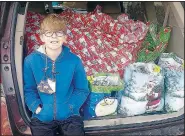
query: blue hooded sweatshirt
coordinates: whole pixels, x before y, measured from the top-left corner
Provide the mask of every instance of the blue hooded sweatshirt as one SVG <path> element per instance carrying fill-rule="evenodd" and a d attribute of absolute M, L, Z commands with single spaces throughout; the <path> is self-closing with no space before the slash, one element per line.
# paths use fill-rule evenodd
<path fill-rule="evenodd" d="M 72 53 L 68 47 L 64 46 L 62 51 L 55 61 L 53 61 L 46 55 L 43 47 L 41 46 L 40 48 L 29 55 L 25 58 L 24 63 L 24 94 L 25 102 L 29 109 L 33 113 L 32 116 L 38 118 L 40 121 L 47 122 L 54 120 L 63 120 L 73 115 L 80 115 L 79 111 L 81 107 L 84 103 L 89 93 L 88 84 L 85 71 L 82 63 L 79 57 Z M 37 87 L 42 80 L 46 80 L 46 78 L 56 79 L 55 80 L 56 85 L 55 89 L 55 93 L 51 94 L 48 94 L 40 91 Z M 37 114 L 35 113 L 37 108 L 40 104 L 42 106 L 42 110 Z"/>

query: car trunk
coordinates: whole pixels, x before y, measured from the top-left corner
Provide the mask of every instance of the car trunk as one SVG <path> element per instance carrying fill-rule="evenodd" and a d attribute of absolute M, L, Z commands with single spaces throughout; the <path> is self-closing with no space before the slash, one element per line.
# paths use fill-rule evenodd
<path fill-rule="evenodd" d="M 122 117 L 122 115 L 116 115 L 101 117 L 93 118 L 89 120 L 84 121 L 86 133 L 90 135 L 98 132 L 99 134 L 111 130 L 117 131 L 118 132 L 123 130 L 126 131 L 134 131 L 136 128 L 143 129 L 147 126 L 149 128 L 153 126 L 169 124 L 169 123 L 179 121 L 184 115 L 184 108 L 179 111 L 172 113 L 165 113 L 149 115 L 141 115 L 130 117 Z M 17 20 L 15 32 L 15 46 L 14 50 L 15 62 L 15 69 L 16 69 L 15 73 L 16 77 L 14 77 L 17 82 L 17 88 L 15 90 L 21 97 L 18 102 L 21 103 L 19 107 L 23 113 L 21 113 L 25 122 L 30 122 L 30 114 L 24 103 L 23 85 L 22 72 L 23 68 L 22 66 L 23 60 L 26 55 L 26 46 L 28 46 L 24 44 L 23 38 L 25 26 L 25 21 L 27 9 L 28 10 L 36 12 L 43 14 L 45 12 L 45 8 L 42 2 L 32 3 L 31 1 L 26 7 L 20 8 L 19 13 L 17 17 Z M 164 17 L 162 22 L 173 27 L 169 44 L 167 48 L 167 52 L 174 52 L 179 56 L 184 59 L 184 10 L 180 2 L 164 2 L 163 4 L 165 14 L 169 14 L 168 18 Z M 152 4 L 148 2 L 148 6 L 151 6 L 151 8 L 146 9 L 146 18 L 155 22 L 157 17 L 158 18 L 152 9 Z M 31 133 L 28 127 L 24 131 L 25 134 L 29 134 Z M 109 14 L 115 18 L 115 13 Z M 162 4 L 160 3 L 154 3 L 157 4 Z M 50 7 L 52 5 L 49 5 L 49 9 Z M 3 75 L 4 77 L 7 75 Z M 164 20 L 168 21 L 166 22 Z"/>

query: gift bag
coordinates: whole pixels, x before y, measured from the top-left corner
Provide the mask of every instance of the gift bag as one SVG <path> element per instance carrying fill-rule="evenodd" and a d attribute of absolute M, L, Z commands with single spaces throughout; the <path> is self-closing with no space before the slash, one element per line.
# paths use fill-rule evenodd
<path fill-rule="evenodd" d="M 180 58 L 176 55 L 173 53 L 164 53 L 160 56 L 159 60 L 158 65 L 162 67 L 164 69 L 165 75 L 165 87 L 166 91 L 165 96 L 165 108 L 167 112 L 171 112 L 178 111 L 184 107 L 184 60 Z"/>

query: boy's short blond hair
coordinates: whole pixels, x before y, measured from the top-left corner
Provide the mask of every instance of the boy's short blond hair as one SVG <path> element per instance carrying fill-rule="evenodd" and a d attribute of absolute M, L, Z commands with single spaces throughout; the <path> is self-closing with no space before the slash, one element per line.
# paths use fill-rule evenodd
<path fill-rule="evenodd" d="M 40 25 L 40 34 L 43 34 L 47 31 L 55 32 L 59 31 L 63 31 L 65 35 L 67 32 L 66 21 L 58 15 L 56 14 L 50 14 L 46 16 L 42 21 Z"/>

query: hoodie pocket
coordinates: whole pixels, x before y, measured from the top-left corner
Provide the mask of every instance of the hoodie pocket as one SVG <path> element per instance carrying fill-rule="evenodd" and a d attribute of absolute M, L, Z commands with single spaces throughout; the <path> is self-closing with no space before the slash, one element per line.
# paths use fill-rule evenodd
<path fill-rule="evenodd" d="M 68 104 L 68 106 L 70 114 L 75 115 L 80 115 L 80 107 L 76 105 Z"/>
<path fill-rule="evenodd" d="M 51 115 L 53 110 L 52 109 L 52 105 L 50 104 L 43 104 L 42 107 L 41 111 L 37 114 L 40 115 Z"/>

